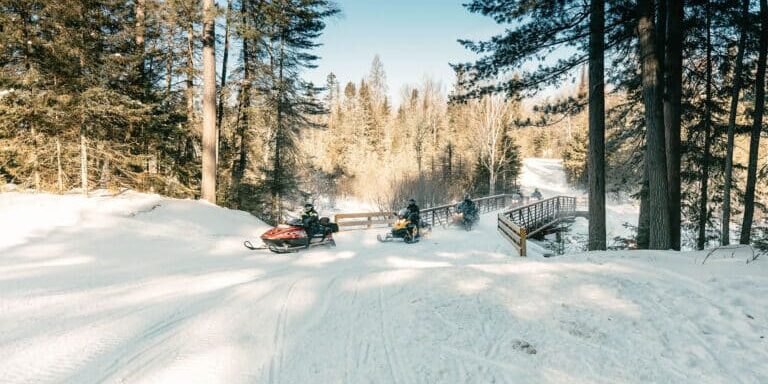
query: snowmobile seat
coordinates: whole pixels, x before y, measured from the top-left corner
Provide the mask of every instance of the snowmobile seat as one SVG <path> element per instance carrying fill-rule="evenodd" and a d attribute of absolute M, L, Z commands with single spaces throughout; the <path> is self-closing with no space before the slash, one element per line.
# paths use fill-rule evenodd
<path fill-rule="evenodd" d="M 331 220 L 327 217 L 321 217 L 319 221 L 320 225 L 324 228 L 332 233 L 335 233 L 339 231 L 339 228 L 337 224 L 330 221 Z"/>

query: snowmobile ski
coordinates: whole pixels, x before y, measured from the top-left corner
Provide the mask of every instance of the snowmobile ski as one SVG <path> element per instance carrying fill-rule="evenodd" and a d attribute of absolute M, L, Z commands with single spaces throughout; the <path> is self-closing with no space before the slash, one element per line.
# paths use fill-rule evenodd
<path fill-rule="evenodd" d="M 391 236 L 391 234 L 388 234 L 383 237 L 381 235 L 377 235 L 377 240 L 383 243 L 398 242 L 402 242 L 407 244 L 411 244 L 419 242 L 419 239 L 407 240 L 403 238 L 395 237 Z"/>
<path fill-rule="evenodd" d="M 247 240 L 243 243 L 245 247 L 251 250 L 265 250 L 269 248 L 265 245 L 259 246 L 255 246 L 249 241 Z"/>

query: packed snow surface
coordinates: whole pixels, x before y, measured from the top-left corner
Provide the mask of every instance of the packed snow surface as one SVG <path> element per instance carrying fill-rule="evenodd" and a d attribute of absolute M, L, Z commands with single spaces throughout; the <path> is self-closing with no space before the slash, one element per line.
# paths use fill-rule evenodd
<path fill-rule="evenodd" d="M 338 233 L 337 247 L 284 255 L 245 250 L 241 241 L 254 238 L 268 227 L 247 214 L 202 203 L 134 193 L 108 198 L 0 193 L 0 383 L 630 383 L 768 383 L 768 269 L 764 260 L 745 263 L 748 253 L 742 250 L 716 253 L 702 265 L 705 253 L 635 252 L 590 253 L 546 259 L 535 255 L 522 259 L 497 235 L 493 215 L 482 216 L 480 226 L 471 232 L 437 228 L 429 238 L 413 245 L 377 242 L 375 236 L 387 229 Z"/>

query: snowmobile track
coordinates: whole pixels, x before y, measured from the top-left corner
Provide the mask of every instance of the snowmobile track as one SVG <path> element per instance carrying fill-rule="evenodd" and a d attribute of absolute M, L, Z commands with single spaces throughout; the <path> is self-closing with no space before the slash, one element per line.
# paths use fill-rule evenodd
<path fill-rule="evenodd" d="M 283 301 L 278 317 L 273 339 L 274 346 L 274 350 L 269 369 L 269 384 L 278 384 L 284 363 L 284 352 L 286 335 L 287 331 L 286 330 L 288 323 L 288 305 L 295 286 L 299 280 L 292 282 Z"/>

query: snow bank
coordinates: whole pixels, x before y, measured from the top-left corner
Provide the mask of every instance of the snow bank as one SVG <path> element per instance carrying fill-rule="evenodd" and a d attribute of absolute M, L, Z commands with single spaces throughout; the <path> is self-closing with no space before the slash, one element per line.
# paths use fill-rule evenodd
<path fill-rule="evenodd" d="M 519 382 L 544 383 L 767 383 L 768 269 L 763 259 L 746 265 L 741 257 L 715 258 L 702 265 L 701 253 L 631 252 L 601 252 L 549 259 L 538 257 L 518 258 L 496 233 L 494 215 L 483 216 L 477 230 L 436 229 L 431 237 L 413 245 L 377 243 L 375 230 L 339 233 L 337 248 L 285 255 L 247 251 L 240 242 L 263 231 L 266 225 L 247 214 L 202 203 L 134 193 L 96 198 L 0 193 L 0 382 L 6 383 L 466 383 Z"/>

